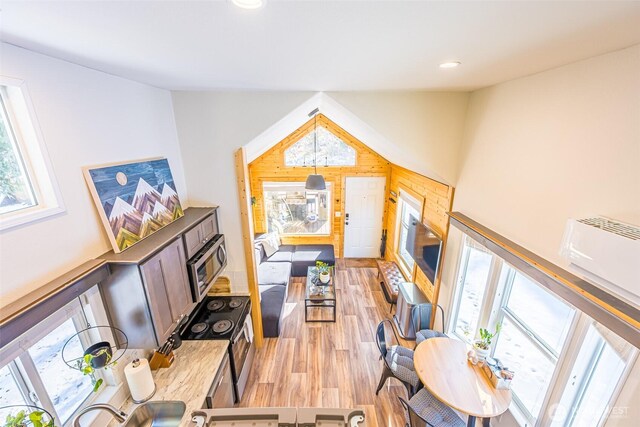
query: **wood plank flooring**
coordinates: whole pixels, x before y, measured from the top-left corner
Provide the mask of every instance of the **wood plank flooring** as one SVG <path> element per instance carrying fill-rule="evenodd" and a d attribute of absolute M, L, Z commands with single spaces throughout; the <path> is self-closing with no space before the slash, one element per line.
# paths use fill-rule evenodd
<path fill-rule="evenodd" d="M 272 406 L 361 408 L 366 412 L 367 427 L 383 426 L 392 427 L 404 426 L 404 413 L 397 396 L 407 398 L 405 388 L 395 379 L 389 380 L 377 397 L 375 393 L 382 368 L 374 338 L 374 331 L 380 321 L 391 316 L 379 284 L 375 263 L 338 260 L 336 265 L 337 323 L 304 323 L 304 278 L 293 278 L 289 290 L 280 337 L 265 339 L 265 345 L 257 351 L 252 370 L 240 406 L 245 407 Z M 329 318 L 328 313 L 318 314 Z"/>

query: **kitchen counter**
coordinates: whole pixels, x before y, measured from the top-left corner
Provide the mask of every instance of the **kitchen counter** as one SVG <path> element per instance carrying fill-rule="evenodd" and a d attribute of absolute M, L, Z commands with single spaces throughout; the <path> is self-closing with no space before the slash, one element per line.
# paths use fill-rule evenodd
<path fill-rule="evenodd" d="M 181 347 L 174 351 L 176 361 L 168 368 L 163 368 L 152 372 L 157 389 L 150 401 L 173 400 L 180 400 L 186 403 L 186 410 L 181 422 L 180 427 L 186 427 L 192 425 L 190 420 L 192 411 L 203 408 L 206 395 L 212 384 L 215 376 L 227 351 L 229 341 L 223 340 L 202 340 L 200 341 L 183 341 Z M 120 408 L 130 415 L 138 405 L 129 398 Z"/>

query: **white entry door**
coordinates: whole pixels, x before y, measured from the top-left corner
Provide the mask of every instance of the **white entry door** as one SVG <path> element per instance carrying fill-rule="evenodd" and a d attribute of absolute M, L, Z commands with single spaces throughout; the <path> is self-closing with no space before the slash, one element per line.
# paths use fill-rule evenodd
<path fill-rule="evenodd" d="M 344 258 L 379 258 L 380 250 L 386 179 L 385 177 L 346 177 L 346 188 L 345 211 L 343 216 L 344 226 Z"/>

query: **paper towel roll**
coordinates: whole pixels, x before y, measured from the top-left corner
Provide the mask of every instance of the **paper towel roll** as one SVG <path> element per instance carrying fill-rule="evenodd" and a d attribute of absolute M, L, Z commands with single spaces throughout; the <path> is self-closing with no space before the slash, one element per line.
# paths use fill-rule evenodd
<path fill-rule="evenodd" d="M 124 372 L 130 391 L 132 399 L 137 402 L 141 402 L 149 399 L 155 393 L 155 384 L 150 369 L 148 360 L 143 358 L 144 359 L 136 359 L 125 367 Z"/>

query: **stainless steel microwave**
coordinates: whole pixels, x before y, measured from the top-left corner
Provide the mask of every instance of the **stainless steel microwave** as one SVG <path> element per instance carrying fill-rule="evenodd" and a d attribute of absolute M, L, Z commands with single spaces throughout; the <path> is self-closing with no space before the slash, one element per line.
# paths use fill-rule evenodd
<path fill-rule="evenodd" d="M 187 265 L 192 293 L 195 301 L 199 302 L 206 296 L 208 291 L 227 264 L 227 252 L 226 252 L 224 235 L 218 234 L 187 262 Z"/>

